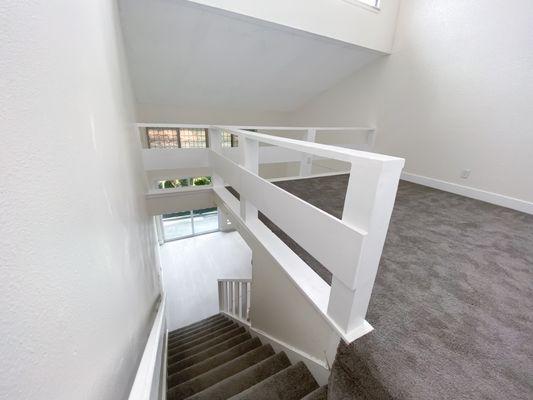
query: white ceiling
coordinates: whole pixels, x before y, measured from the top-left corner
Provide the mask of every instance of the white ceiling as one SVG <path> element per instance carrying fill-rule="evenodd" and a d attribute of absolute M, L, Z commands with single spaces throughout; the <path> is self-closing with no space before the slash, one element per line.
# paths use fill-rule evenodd
<path fill-rule="evenodd" d="M 138 102 L 180 107 L 196 107 L 288 112 L 296 109 L 315 96 L 334 85 L 379 55 L 368 50 L 303 32 L 180 0 L 120 0 L 119 2 L 130 72 L 135 93 Z"/>

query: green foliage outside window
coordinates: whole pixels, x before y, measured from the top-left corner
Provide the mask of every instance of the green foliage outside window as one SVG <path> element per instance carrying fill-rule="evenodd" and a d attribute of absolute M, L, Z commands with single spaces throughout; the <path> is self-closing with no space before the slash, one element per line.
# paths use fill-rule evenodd
<path fill-rule="evenodd" d="M 208 185 L 212 183 L 212 181 L 211 177 L 207 177 L 203 176 L 205 177 L 200 177 L 192 178 L 193 186 L 197 186 Z"/>
<path fill-rule="evenodd" d="M 157 183 L 157 187 L 160 189 L 169 189 L 182 187 L 193 186 L 197 186 L 210 185 L 212 182 L 212 178 L 207 176 L 202 176 L 204 177 L 199 177 L 179 179 L 159 181 Z"/>

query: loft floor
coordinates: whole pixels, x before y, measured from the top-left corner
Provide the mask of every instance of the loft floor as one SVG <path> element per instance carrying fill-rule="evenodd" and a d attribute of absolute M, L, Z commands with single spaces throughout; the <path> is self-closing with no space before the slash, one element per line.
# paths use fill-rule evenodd
<path fill-rule="evenodd" d="M 330 383 L 332 399 L 533 399 L 533 216 L 453 194 L 401 181 L 367 317 L 376 330 L 348 346 L 340 344 Z M 348 175 L 333 176 L 278 182 L 277 185 L 329 213 L 341 217 Z M 328 282 L 332 274 L 269 222 L 269 227 Z"/>

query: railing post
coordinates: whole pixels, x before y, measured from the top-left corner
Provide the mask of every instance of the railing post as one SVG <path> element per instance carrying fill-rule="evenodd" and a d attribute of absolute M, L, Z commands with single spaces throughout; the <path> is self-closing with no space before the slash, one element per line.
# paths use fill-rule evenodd
<path fill-rule="evenodd" d="M 222 134 L 220 130 L 216 128 L 208 128 L 209 147 L 211 150 L 219 154 L 221 153 L 222 149 Z M 224 183 L 222 178 L 213 170 L 211 171 L 212 181 L 212 185 L 215 187 L 223 187 Z"/>
<path fill-rule="evenodd" d="M 219 281 L 217 283 L 218 287 L 218 291 L 219 307 L 219 311 L 223 311 L 223 287 L 222 289 L 223 282 Z"/>
<path fill-rule="evenodd" d="M 362 165 L 352 162 L 350 174 L 343 211 L 342 220 L 348 224 L 367 231 L 359 256 L 354 266 L 355 271 L 353 281 L 344 282 L 333 276 L 328 309 L 328 314 L 344 331 L 349 331 L 361 323 L 365 318 L 385 239 L 395 199 L 399 178 L 403 165 L 403 159 L 395 159 L 388 161 L 381 161 L 373 160 Z"/>
<path fill-rule="evenodd" d="M 239 139 L 239 144 L 241 160 L 241 165 L 254 174 L 258 174 L 259 166 L 259 142 L 256 140 L 241 136 Z M 241 192 L 240 197 L 240 212 L 241 216 L 245 221 L 258 218 L 258 209 L 246 199 Z"/>
<path fill-rule="evenodd" d="M 312 170 L 312 166 L 313 156 L 307 153 L 303 153 L 302 158 L 300 162 L 300 176 L 307 176 L 311 175 Z M 310 142 L 315 142 L 316 136 L 316 129 L 311 128 L 307 130 L 307 131 L 303 140 Z"/>

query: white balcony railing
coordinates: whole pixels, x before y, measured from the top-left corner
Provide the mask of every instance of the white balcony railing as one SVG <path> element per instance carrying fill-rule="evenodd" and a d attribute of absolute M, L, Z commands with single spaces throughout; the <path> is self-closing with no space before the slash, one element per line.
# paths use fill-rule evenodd
<path fill-rule="evenodd" d="M 319 128 L 253 127 L 258 130 L 273 131 L 303 131 L 304 137 L 297 139 L 245 130 L 252 127 L 218 126 L 209 126 L 209 149 L 144 150 L 146 170 L 180 168 L 168 160 L 175 160 L 179 166 L 191 170 L 197 161 L 204 171 L 208 169 L 213 179 L 212 189 L 217 203 L 225 208 L 249 234 L 254 235 L 277 261 L 333 328 L 349 343 L 372 329 L 365 318 L 394 202 L 400 174 L 404 164 L 404 159 L 343 147 L 314 143 L 316 132 L 327 131 L 353 131 L 367 135 L 368 147 L 372 147 L 374 132 L 373 128 Z M 340 161 L 349 166 L 350 175 L 341 220 L 329 214 L 276 186 L 258 175 L 259 166 L 266 148 L 279 160 L 285 158 L 301 161 L 301 175 L 306 176 L 310 171 L 307 161 L 325 158 Z M 308 268 L 294 267 L 299 262 L 285 245 L 272 239 L 272 234 L 258 218 L 259 210 L 332 273 L 332 287 L 308 279 Z M 238 136 L 238 148 L 222 148 L 222 131 Z M 227 191 L 226 186 L 232 186 L 240 195 L 239 202 Z M 141 124 L 138 126 L 179 127 L 183 125 L 165 124 Z M 241 304 L 234 302 L 224 303 L 224 309 Z M 222 293 L 228 293 L 228 284 L 222 284 Z M 157 157 L 158 152 L 165 152 L 162 158 Z"/>
<path fill-rule="evenodd" d="M 220 311 L 229 315 L 249 325 L 250 317 L 251 282 L 253 281 L 251 279 L 218 279 L 218 290 Z"/>

